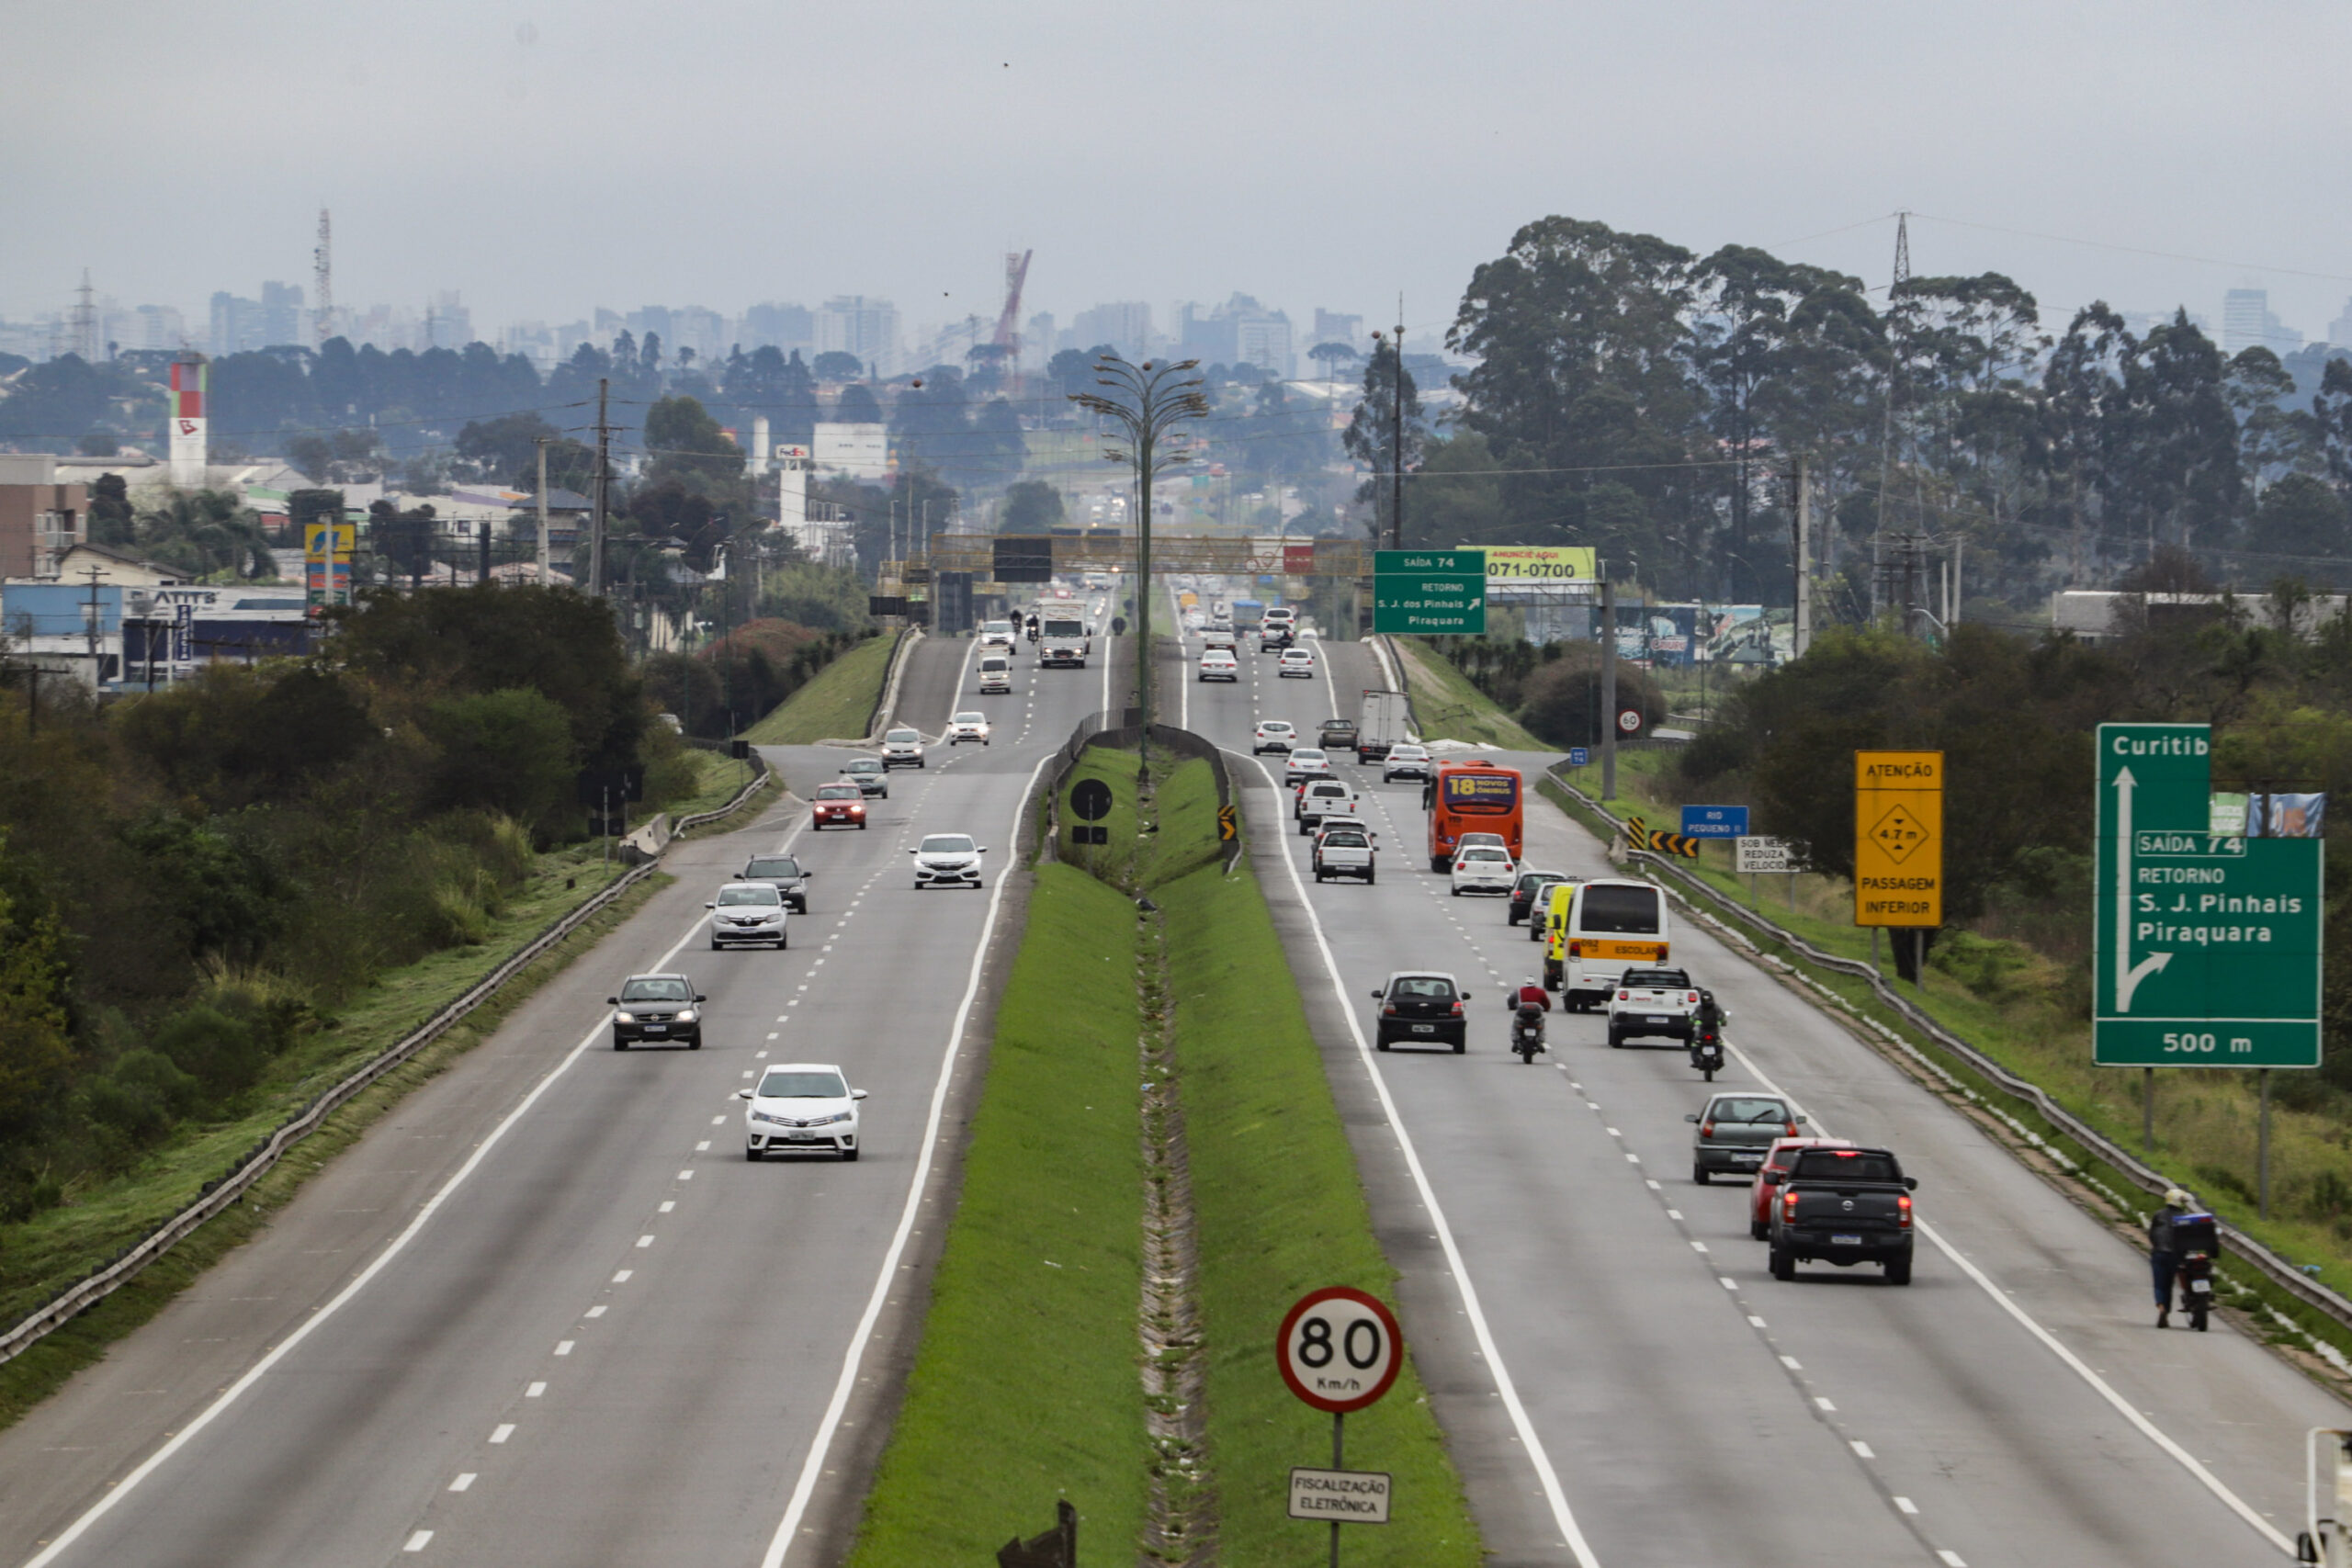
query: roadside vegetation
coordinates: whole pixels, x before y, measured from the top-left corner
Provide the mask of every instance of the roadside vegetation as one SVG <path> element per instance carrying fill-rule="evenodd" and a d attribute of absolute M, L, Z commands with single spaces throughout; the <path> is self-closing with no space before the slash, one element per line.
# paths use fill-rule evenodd
<path fill-rule="evenodd" d="M 868 637 L 838 656 L 772 711 L 744 731 L 745 738 L 760 745 L 804 745 L 830 739 L 852 739 L 864 736 L 873 710 L 881 694 L 897 639 L 890 636 Z"/>
<path fill-rule="evenodd" d="M 1273 1337 L 1283 1311 L 1309 1288 L 1349 1283 L 1394 1299 L 1395 1275 L 1379 1251 L 1346 1138 L 1280 942 L 1246 860 L 1227 877 L 1216 839 L 1215 779 L 1203 761 L 1160 770 L 1155 799 L 1137 802 L 1134 753 L 1091 750 L 1071 778 L 1099 777 L 1114 791 L 1109 845 L 1039 864 L 1028 927 L 1001 1010 L 962 1190 L 915 1367 L 851 1562 L 861 1568 L 981 1561 L 1010 1535 L 1044 1529 L 1062 1495 L 1080 1510 L 1081 1559 L 1272 1562 L 1320 1557 L 1322 1529 L 1285 1517 L 1287 1469 L 1328 1455 L 1329 1419 L 1295 1400 L 1275 1369 Z M 1350 1422 L 1351 1462 L 1393 1472 L 1400 1502 L 1396 1525 L 1349 1532 L 1350 1562 L 1475 1566 L 1483 1553 L 1417 1371 L 1408 1364 L 1386 1399 Z M 1144 1225 L 1167 1213 L 1190 1216 L 1181 1309 L 1146 1292 Z M 1162 1391 L 1198 1388 L 1199 1413 Z"/>

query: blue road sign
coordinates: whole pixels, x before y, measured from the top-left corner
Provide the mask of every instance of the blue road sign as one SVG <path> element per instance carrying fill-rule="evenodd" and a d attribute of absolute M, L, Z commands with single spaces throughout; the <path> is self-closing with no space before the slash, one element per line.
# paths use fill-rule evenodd
<path fill-rule="evenodd" d="M 1589 752 L 1588 748 L 1575 747 L 1568 750 L 1567 758 L 1570 766 L 1579 768 L 1589 765 Z"/>
<path fill-rule="evenodd" d="M 1736 839 L 1749 835 L 1749 808 L 1743 806 L 1686 806 L 1681 808 L 1681 836 L 1693 839 Z"/>

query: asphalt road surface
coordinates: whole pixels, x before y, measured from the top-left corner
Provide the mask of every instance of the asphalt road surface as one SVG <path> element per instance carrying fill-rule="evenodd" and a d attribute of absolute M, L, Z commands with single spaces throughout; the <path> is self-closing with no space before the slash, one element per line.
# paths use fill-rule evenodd
<path fill-rule="evenodd" d="M 991 745 L 931 749 L 925 770 L 899 770 L 865 830 L 809 834 L 801 800 L 786 800 L 745 830 L 676 846 L 664 863 L 677 881 L 313 1180 L 266 1231 L 0 1439 L 0 1552 L 8 1562 L 209 1568 L 224 1565 L 776 1563 L 835 1561 L 856 1518 L 854 1489 L 878 1441 L 938 1239 L 958 1122 L 980 1055 L 955 1043 L 1019 925 L 997 885 L 1014 861 L 1017 808 L 1041 762 L 1105 696 L 1106 670 L 1039 671 L 1023 649 L 1011 696 L 977 696 L 967 641 L 931 641 L 912 654 L 897 713 L 935 737 L 956 707 L 991 714 Z M 765 1061 L 838 1061 L 865 1090 L 862 1159 L 743 1159 L 742 1088 Z M 791 919 L 789 950 L 709 951 L 702 901 L 751 853 L 787 843 L 817 872 L 809 915 Z M 704 1048 L 611 1051 L 604 999 L 628 973 L 683 969 L 707 996 Z M 969 831 L 992 849 L 986 892 L 916 892 L 904 850 L 932 830 Z M 801 798 L 854 752 L 788 747 L 769 752 Z"/>
<path fill-rule="evenodd" d="M 1939 1100 L 1707 931 L 1677 918 L 1673 958 L 1724 999 L 1736 1056 L 1712 1089 L 1775 1086 L 1795 1097 L 1823 1132 L 1892 1146 L 1917 1178 L 1923 1229 L 1912 1286 L 1885 1287 L 1876 1269 L 1805 1265 L 1793 1283 L 1774 1282 L 1747 1227 L 1747 1184 L 1693 1185 L 1686 1115 L 1712 1091 L 1671 1042 L 1609 1050 L 1600 1014 L 1552 1015 L 1549 1058 L 1526 1066 L 1506 1048 L 1505 989 L 1539 972 L 1541 952 L 1495 898 L 1454 897 L 1430 870 L 1419 785 L 1342 763 L 1380 837 L 1379 882 L 1315 884 L 1287 803 L 1246 760 L 1255 720 L 1356 716 L 1363 689 L 1387 685 L 1366 646 L 1312 641 L 1319 665 L 1312 681 L 1275 679 L 1272 659 L 1245 648 L 1238 684 L 1204 684 L 1171 668 L 1171 715 L 1237 753 L 1253 849 L 1357 1146 L 1384 1244 L 1402 1271 L 1405 1322 L 1497 1563 L 1919 1563 L 1972 1567 L 2277 1562 L 2302 1517 L 2304 1429 L 2352 1424 L 2352 1412 L 2236 1330 L 2156 1332 L 2144 1258 Z M 1374 987 L 1396 969 L 1452 970 L 1473 992 L 1469 1050 L 1370 1052 Z M 1600 842 L 1532 795 L 1526 812 L 1527 864 L 1588 875 L 1610 874 Z M 1533 769 L 1552 759 L 1489 754 Z"/>

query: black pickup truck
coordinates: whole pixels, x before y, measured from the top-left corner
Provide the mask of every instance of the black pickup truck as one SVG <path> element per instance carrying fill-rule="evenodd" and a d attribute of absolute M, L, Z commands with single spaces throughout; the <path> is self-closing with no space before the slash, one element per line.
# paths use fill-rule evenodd
<path fill-rule="evenodd" d="M 1797 1262 L 1821 1259 L 1842 1268 L 1863 1262 L 1882 1263 L 1888 1285 L 1907 1285 L 1911 1279 L 1914 1242 L 1912 1193 L 1917 1179 L 1904 1175 L 1893 1152 L 1876 1147 L 1809 1148 L 1798 1154 L 1786 1171 L 1767 1169 L 1761 1178 L 1772 1188 L 1769 1230 L 1770 1272 L 1776 1280 L 1792 1280 Z"/>

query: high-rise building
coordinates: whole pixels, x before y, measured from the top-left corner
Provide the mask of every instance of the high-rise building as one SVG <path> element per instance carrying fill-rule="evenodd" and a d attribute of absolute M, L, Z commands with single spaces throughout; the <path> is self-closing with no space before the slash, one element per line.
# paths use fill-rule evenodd
<path fill-rule="evenodd" d="M 746 350 L 772 345 L 787 354 L 797 349 L 806 354 L 814 349 L 815 331 L 812 312 L 798 304 L 765 302 L 750 307 L 744 313 L 738 333 Z"/>
<path fill-rule="evenodd" d="M 844 352 L 857 358 L 869 377 L 887 377 L 898 374 L 901 367 L 899 313 L 890 301 L 861 296 L 840 296 L 827 301 L 816 313 L 816 353 Z"/>
<path fill-rule="evenodd" d="M 136 310 L 136 344 L 126 345 L 153 350 L 175 350 L 185 345 L 187 331 L 183 313 L 170 306 L 142 305 Z"/>
<path fill-rule="evenodd" d="M 676 362 L 679 351 L 692 349 L 696 363 L 707 366 L 724 360 L 730 346 L 727 320 L 718 312 L 702 307 L 689 306 L 672 311 L 672 336 L 664 340 L 671 344 L 673 363 Z"/>
<path fill-rule="evenodd" d="M 263 347 L 309 344 L 311 340 L 304 305 L 304 291 L 302 287 L 267 280 L 261 285 L 260 328 Z"/>
<path fill-rule="evenodd" d="M 458 290 L 445 290 L 437 293 L 428 305 L 424 332 L 425 348 L 461 349 L 474 339 L 469 309 L 463 305 Z"/>
<path fill-rule="evenodd" d="M 1030 315 L 1021 341 L 1021 364 L 1024 369 L 1042 369 L 1058 347 L 1057 322 L 1053 313 L 1040 311 Z"/>
<path fill-rule="evenodd" d="M 2343 314 L 2330 323 L 2326 341 L 2332 345 L 2352 347 L 2352 299 L 2347 299 Z"/>
<path fill-rule="evenodd" d="M 1327 343 L 1339 343 L 1361 350 L 1364 347 L 1363 317 L 1360 314 L 1340 314 L 1319 308 L 1315 310 L 1313 333 L 1309 348 Z"/>
<path fill-rule="evenodd" d="M 1123 357 L 1137 363 L 1152 355 L 1154 337 L 1150 306 L 1146 302 L 1129 301 L 1099 304 L 1076 315 L 1072 324 L 1073 345 L 1085 350 L 1108 344 Z"/>
<path fill-rule="evenodd" d="M 1205 364 L 1249 365 L 1286 380 L 1295 376 L 1295 360 L 1291 324 L 1285 312 L 1269 310 L 1252 297 L 1236 292 L 1227 302 L 1206 312 L 1189 303 L 1180 308 L 1181 349 L 1186 355 L 1201 359 Z"/>
<path fill-rule="evenodd" d="M 263 318 L 262 308 L 255 300 L 217 290 L 210 299 L 209 344 L 211 356 L 216 358 L 263 347 Z"/>
<path fill-rule="evenodd" d="M 2302 346 L 2302 333 L 2283 325 L 2268 309 L 2267 288 L 2245 288 L 2226 291 L 2222 317 L 2222 353 L 2233 355 L 2247 348 L 2260 344 L 2282 355 Z"/>

